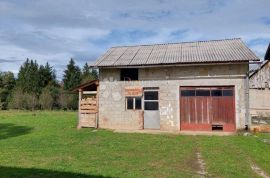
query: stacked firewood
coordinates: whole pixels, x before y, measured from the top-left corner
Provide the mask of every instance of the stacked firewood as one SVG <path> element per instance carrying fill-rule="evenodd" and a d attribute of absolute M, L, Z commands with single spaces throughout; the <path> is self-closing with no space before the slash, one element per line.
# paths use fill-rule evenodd
<path fill-rule="evenodd" d="M 97 99 L 95 98 L 85 98 L 81 100 L 80 105 L 81 113 L 89 113 L 89 114 L 93 113 L 97 113 Z"/>

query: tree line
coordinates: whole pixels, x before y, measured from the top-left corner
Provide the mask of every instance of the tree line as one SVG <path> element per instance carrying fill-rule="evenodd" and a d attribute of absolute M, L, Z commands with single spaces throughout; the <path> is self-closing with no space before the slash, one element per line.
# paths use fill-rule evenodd
<path fill-rule="evenodd" d="M 77 93 L 72 93 L 70 90 L 81 84 L 98 78 L 98 73 L 96 69 L 92 69 L 86 62 L 82 69 L 76 65 L 74 60 L 71 58 L 65 69 L 62 81 L 57 81 L 56 76 L 56 72 L 53 68 L 48 62 L 44 65 L 40 65 L 34 60 L 27 59 L 21 66 L 18 73 L 17 78 L 11 71 L 5 72 L 0 72 L 0 110 L 13 109 L 18 109 L 33 110 L 40 109 L 47 110 L 58 109 L 69 110 L 73 110 L 77 109 L 78 97 Z"/>

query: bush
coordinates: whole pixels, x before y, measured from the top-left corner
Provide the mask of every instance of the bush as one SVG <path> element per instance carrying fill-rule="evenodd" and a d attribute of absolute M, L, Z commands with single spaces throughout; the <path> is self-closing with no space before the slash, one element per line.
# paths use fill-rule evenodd
<path fill-rule="evenodd" d="M 70 93 L 63 91 L 59 94 L 58 102 L 60 106 L 61 109 L 66 110 L 74 110 L 78 109 L 78 96 L 75 94 Z"/>
<path fill-rule="evenodd" d="M 52 109 L 54 103 L 54 99 L 51 94 L 51 92 L 49 88 L 50 87 L 47 87 L 43 89 L 42 92 L 42 93 L 39 98 L 39 103 L 41 107 L 41 109 L 50 110 Z"/>
<path fill-rule="evenodd" d="M 12 93 L 11 95 L 11 99 L 9 103 L 9 108 L 12 109 L 29 109 L 34 110 L 39 107 L 38 104 L 38 98 L 36 94 L 34 93 L 23 93 L 21 89 L 22 88 L 15 88 Z"/>
<path fill-rule="evenodd" d="M 24 108 L 25 102 L 25 98 L 23 93 L 21 89 L 22 88 L 16 88 L 12 91 L 11 98 L 11 99 L 9 103 L 8 108 L 13 109 L 26 109 Z"/>

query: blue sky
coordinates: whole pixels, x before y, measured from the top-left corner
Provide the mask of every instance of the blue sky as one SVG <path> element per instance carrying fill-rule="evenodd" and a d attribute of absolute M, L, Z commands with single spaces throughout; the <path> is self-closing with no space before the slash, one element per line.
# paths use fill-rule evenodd
<path fill-rule="evenodd" d="M 132 0 L 52 0 L 0 0 L 0 71 L 10 71 L 17 73 L 20 66 L 26 58 L 36 59 L 41 65 L 48 61 L 56 69 L 59 80 L 62 77 L 64 68 L 71 57 L 75 58 L 77 64 L 81 66 L 86 62 L 90 63 L 112 46 L 119 45 L 127 45 L 160 43 L 219 39 L 241 37 L 248 46 L 262 59 L 270 40 L 270 16 L 269 12 L 270 0 L 154 0 L 146 0 L 142 1 Z"/>

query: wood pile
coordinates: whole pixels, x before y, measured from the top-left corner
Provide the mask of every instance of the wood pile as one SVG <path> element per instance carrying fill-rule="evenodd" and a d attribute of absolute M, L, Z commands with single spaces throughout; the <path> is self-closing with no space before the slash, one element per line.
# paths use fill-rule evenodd
<path fill-rule="evenodd" d="M 95 98 L 85 98 L 81 100 L 80 105 L 81 113 L 90 114 L 94 114 L 98 112 L 97 105 L 97 99 Z"/>

